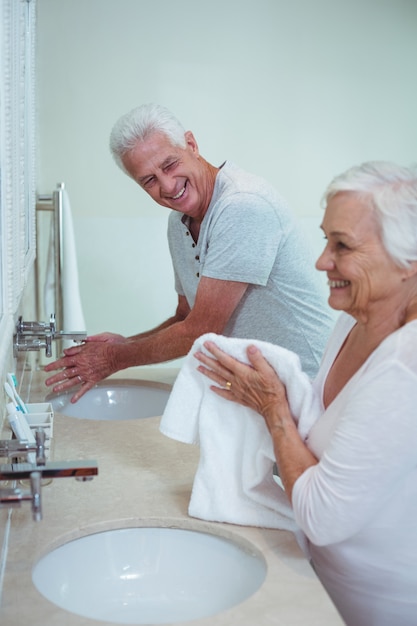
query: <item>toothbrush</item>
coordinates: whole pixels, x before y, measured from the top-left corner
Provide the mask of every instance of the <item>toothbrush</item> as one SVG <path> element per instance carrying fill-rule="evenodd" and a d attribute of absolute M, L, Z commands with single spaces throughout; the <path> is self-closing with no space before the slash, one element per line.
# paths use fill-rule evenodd
<path fill-rule="evenodd" d="M 11 387 L 14 394 L 15 400 L 17 404 L 22 412 L 27 414 L 28 412 L 27 408 L 25 404 L 20 396 L 17 391 L 17 381 L 16 377 L 14 373 L 8 373 L 7 376 L 8 381 Z"/>
<path fill-rule="evenodd" d="M 7 394 L 12 401 L 13 406 L 15 409 L 15 413 L 9 413 L 8 416 L 9 423 L 15 435 L 19 440 L 26 441 L 29 443 L 35 443 L 36 440 L 28 422 L 20 406 L 16 402 L 15 395 L 11 386 L 8 382 L 4 382 L 4 387 Z M 31 463 L 35 463 L 36 459 L 36 453 L 28 453 L 28 461 Z"/>
<path fill-rule="evenodd" d="M 12 401 L 14 407 L 17 412 L 23 412 L 22 409 L 17 402 L 13 389 L 9 383 L 5 382 L 4 384 L 4 388 L 8 396 Z"/>

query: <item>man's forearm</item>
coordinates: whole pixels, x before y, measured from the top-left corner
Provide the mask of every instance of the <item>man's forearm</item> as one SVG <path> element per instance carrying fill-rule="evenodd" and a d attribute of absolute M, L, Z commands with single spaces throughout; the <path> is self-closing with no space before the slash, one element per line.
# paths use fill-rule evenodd
<path fill-rule="evenodd" d="M 188 332 L 183 322 L 177 322 L 173 324 L 167 324 L 168 321 L 156 329 L 130 338 L 125 342 L 121 343 L 108 344 L 108 357 L 112 370 L 116 371 L 130 367 L 159 363 L 179 358 L 187 354 L 197 337 L 194 333 Z"/>
<path fill-rule="evenodd" d="M 165 329 L 181 321 L 176 316 L 172 316 L 172 317 L 168 319 L 156 327 L 143 332 L 133 336 L 128 337 L 127 342 L 135 342 L 142 339 L 153 336 L 160 331 Z"/>

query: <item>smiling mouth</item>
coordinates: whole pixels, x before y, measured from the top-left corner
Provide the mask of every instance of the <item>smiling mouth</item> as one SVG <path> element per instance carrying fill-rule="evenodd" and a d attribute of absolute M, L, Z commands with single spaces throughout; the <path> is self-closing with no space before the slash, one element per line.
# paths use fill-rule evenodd
<path fill-rule="evenodd" d="M 173 198 L 171 199 L 176 200 L 180 198 L 184 195 L 186 187 L 186 185 L 184 185 L 184 187 L 174 196 L 171 197 Z"/>
<path fill-rule="evenodd" d="M 328 280 L 328 284 L 330 288 L 341 288 L 349 285 L 350 283 L 350 281 L 342 280 Z"/>

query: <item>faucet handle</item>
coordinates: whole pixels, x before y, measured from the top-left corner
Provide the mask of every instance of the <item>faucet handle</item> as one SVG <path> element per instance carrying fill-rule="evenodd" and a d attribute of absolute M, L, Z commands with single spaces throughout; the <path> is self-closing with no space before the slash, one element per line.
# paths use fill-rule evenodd
<path fill-rule="evenodd" d="M 35 442 L 32 443 L 25 440 L 13 439 L 0 440 L 0 457 L 21 457 L 21 456 L 36 452 L 36 466 L 46 466 L 46 452 L 45 448 L 46 434 L 43 428 L 37 428 L 35 431 Z"/>
<path fill-rule="evenodd" d="M 30 475 L 32 511 L 33 521 L 42 521 L 41 491 L 41 477 L 42 475 L 40 471 L 33 471 Z"/>
<path fill-rule="evenodd" d="M 55 334 L 56 330 L 56 317 L 55 313 L 51 313 L 50 316 L 49 327 L 52 334 L 53 335 Z"/>
<path fill-rule="evenodd" d="M 51 357 L 52 355 L 52 343 L 53 335 L 51 334 L 47 334 L 45 338 L 45 353 L 46 357 Z"/>
<path fill-rule="evenodd" d="M 19 316 L 16 326 L 16 332 L 13 337 L 13 354 L 16 358 L 19 351 L 38 351 L 44 348 L 47 357 L 52 357 L 52 342 L 56 334 L 56 327 L 55 314 L 52 312 L 49 322 L 23 321 L 22 316 Z"/>
<path fill-rule="evenodd" d="M 16 325 L 16 329 L 18 334 L 22 334 L 26 333 L 33 334 L 40 334 L 50 333 L 53 335 L 56 331 L 55 314 L 52 313 L 49 322 L 23 321 L 22 316 L 19 316 L 18 321 Z"/>
<path fill-rule="evenodd" d="M 8 439 L 4 440 L 0 440 L 0 457 L 15 457 L 22 456 L 22 454 L 26 454 L 37 451 L 37 445 L 34 443 L 30 443 L 26 441 L 21 441 L 17 439 Z"/>
<path fill-rule="evenodd" d="M 34 521 L 42 521 L 41 490 L 41 471 L 33 471 L 30 475 L 30 482 L 31 488 L 30 492 L 19 488 L 0 488 L 0 507 L 20 507 L 22 501 L 31 501 L 32 515 Z"/>
<path fill-rule="evenodd" d="M 44 429 L 40 428 L 35 429 L 36 451 L 36 462 L 37 466 L 45 466 L 46 462 L 45 444 L 46 436 Z"/>
<path fill-rule="evenodd" d="M 19 488 L 0 488 L 0 506 L 9 508 L 12 507 L 20 507 L 21 503 L 24 498 L 23 491 Z"/>
<path fill-rule="evenodd" d="M 45 322 L 23 321 L 22 316 L 19 317 L 16 326 L 16 332 L 13 337 L 13 354 L 16 358 L 19 351 L 38 351 L 44 348 L 47 357 L 52 357 L 52 341 L 62 339 L 67 339 L 79 343 L 84 341 L 87 335 L 86 331 L 57 331 L 55 314 L 51 313 L 49 324 Z"/>

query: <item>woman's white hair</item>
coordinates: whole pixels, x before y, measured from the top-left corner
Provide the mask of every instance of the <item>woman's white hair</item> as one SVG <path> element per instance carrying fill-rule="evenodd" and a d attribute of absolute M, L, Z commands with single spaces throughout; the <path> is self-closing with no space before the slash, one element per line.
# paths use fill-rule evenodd
<path fill-rule="evenodd" d="M 323 204 L 338 193 L 347 192 L 355 194 L 363 201 L 368 201 L 370 206 L 374 208 L 377 219 L 381 229 L 381 238 L 386 250 L 398 266 L 408 268 L 413 261 L 417 261 L 417 166 L 403 167 L 390 162 L 380 161 L 370 161 L 351 168 L 342 174 L 334 178 L 325 191 L 323 198 Z"/>
<path fill-rule="evenodd" d="M 128 174 L 122 162 L 122 157 L 134 148 L 137 143 L 146 139 L 152 134 L 157 132 L 162 133 L 167 136 L 172 144 L 185 148 L 186 144 L 184 128 L 177 118 L 166 108 L 157 104 L 151 103 L 139 106 L 120 117 L 113 127 L 110 136 L 110 149 L 114 159 L 117 164 L 124 172 Z"/>

